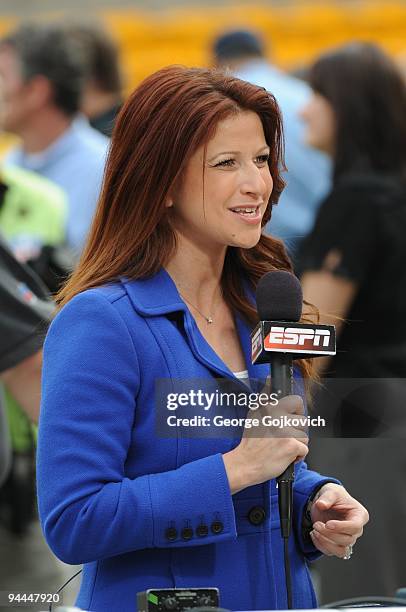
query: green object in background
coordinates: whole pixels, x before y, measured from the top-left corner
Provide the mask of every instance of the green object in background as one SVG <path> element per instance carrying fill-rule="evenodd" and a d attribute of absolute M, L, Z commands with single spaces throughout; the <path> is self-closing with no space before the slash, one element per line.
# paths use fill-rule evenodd
<path fill-rule="evenodd" d="M 33 446 L 33 442 L 36 441 L 36 427 L 32 425 L 30 421 L 12 395 L 5 389 L 6 408 L 10 431 L 11 444 L 14 451 L 22 453 L 29 451 Z"/>
<path fill-rule="evenodd" d="M 67 211 L 66 197 L 63 191 L 56 185 L 50 181 L 31 172 L 14 167 L 9 166 L 0 168 L 0 181 L 7 187 L 0 213 L 0 228 L 3 235 L 11 245 L 17 244 L 20 239 L 27 238 L 38 241 L 39 245 L 55 245 L 63 243 L 65 236 L 65 230 Z"/>
<path fill-rule="evenodd" d="M 35 448 L 37 447 L 38 428 L 37 424 L 31 423 L 31 431 Z"/>

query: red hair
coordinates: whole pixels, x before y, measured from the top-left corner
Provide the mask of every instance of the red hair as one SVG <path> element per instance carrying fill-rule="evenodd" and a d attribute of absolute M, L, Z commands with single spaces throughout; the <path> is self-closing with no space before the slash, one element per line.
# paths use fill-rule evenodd
<path fill-rule="evenodd" d="M 263 220 L 264 225 L 271 219 L 272 205 L 277 202 L 284 185 L 280 172 L 283 167 L 283 139 L 281 115 L 274 96 L 264 89 L 217 70 L 169 66 L 156 72 L 144 80 L 129 97 L 118 116 L 112 137 L 101 196 L 85 249 L 78 266 L 56 298 L 61 307 L 78 293 L 90 288 L 114 281 L 123 276 L 134 279 L 152 276 L 169 261 L 176 249 L 176 237 L 169 220 L 169 211 L 165 204 L 167 195 L 178 180 L 193 153 L 212 138 L 219 122 L 232 114 L 244 111 L 254 111 L 261 120 L 266 141 L 270 148 L 269 167 L 274 186 Z M 253 325 L 257 320 L 257 313 L 245 295 L 243 288 L 244 279 L 254 289 L 260 277 L 271 269 L 293 270 L 282 242 L 264 233 L 256 246 L 250 249 L 228 247 L 225 260 L 222 280 L 224 297 L 232 309 L 240 313 Z M 304 370 L 308 372 L 308 365 L 303 363 Z"/>

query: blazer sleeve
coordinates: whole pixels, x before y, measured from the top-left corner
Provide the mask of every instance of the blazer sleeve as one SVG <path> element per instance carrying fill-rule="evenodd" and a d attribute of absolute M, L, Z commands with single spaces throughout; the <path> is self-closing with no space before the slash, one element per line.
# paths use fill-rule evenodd
<path fill-rule="evenodd" d="M 43 387 L 38 440 L 37 481 L 40 519 L 47 542 L 56 555 L 66 563 L 80 564 L 144 548 L 188 546 L 207 544 L 237 537 L 233 503 L 222 455 L 217 454 L 188 463 L 175 470 L 145 475 L 132 479 L 125 476 L 125 463 L 130 444 L 139 386 L 138 356 L 124 320 L 111 301 L 97 290 L 90 290 L 77 296 L 62 309 L 50 327 L 44 347 Z M 209 533 L 203 538 L 193 538 L 188 541 L 168 537 L 167 528 L 175 518 L 179 525 L 190 519 L 197 522 L 202 513 L 217 515 L 223 526 L 221 533 Z"/>

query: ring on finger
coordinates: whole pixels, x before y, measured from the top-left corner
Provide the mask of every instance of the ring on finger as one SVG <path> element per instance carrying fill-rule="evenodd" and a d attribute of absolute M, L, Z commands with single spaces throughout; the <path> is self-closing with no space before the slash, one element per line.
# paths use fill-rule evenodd
<path fill-rule="evenodd" d="M 345 554 L 342 558 L 344 559 L 342 560 L 349 560 L 351 557 L 353 553 L 353 545 L 347 545 L 345 550 Z"/>

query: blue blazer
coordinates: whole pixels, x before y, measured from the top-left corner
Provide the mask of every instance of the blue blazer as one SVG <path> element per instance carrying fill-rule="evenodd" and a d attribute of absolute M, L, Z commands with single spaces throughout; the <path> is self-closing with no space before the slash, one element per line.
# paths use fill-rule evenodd
<path fill-rule="evenodd" d="M 38 446 L 38 493 L 41 524 L 49 546 L 64 563 L 84 565 L 78 607 L 96 612 L 136 612 L 136 593 L 148 588 L 193 587 L 219 587 L 221 606 L 234 610 L 286 608 L 283 550 L 274 480 L 253 486 L 231 495 L 222 456 L 239 442 L 231 439 L 155 438 L 155 378 L 229 378 L 244 387 L 204 340 L 169 275 L 164 270 L 146 280 L 120 282 L 85 291 L 69 302 L 52 322 L 45 344 L 42 400 Z M 302 514 L 310 494 L 328 479 L 310 471 L 303 462 L 297 465 L 294 489 L 294 530 L 290 544 L 295 609 L 317 606 L 306 562 L 318 556 L 316 549 L 303 541 L 301 533 Z M 267 365 L 252 366 L 250 356 L 250 328 L 238 318 L 238 330 L 250 377 L 265 378 L 269 372 Z M 177 328 L 170 315 L 175 312 L 183 312 L 184 330 Z"/>

